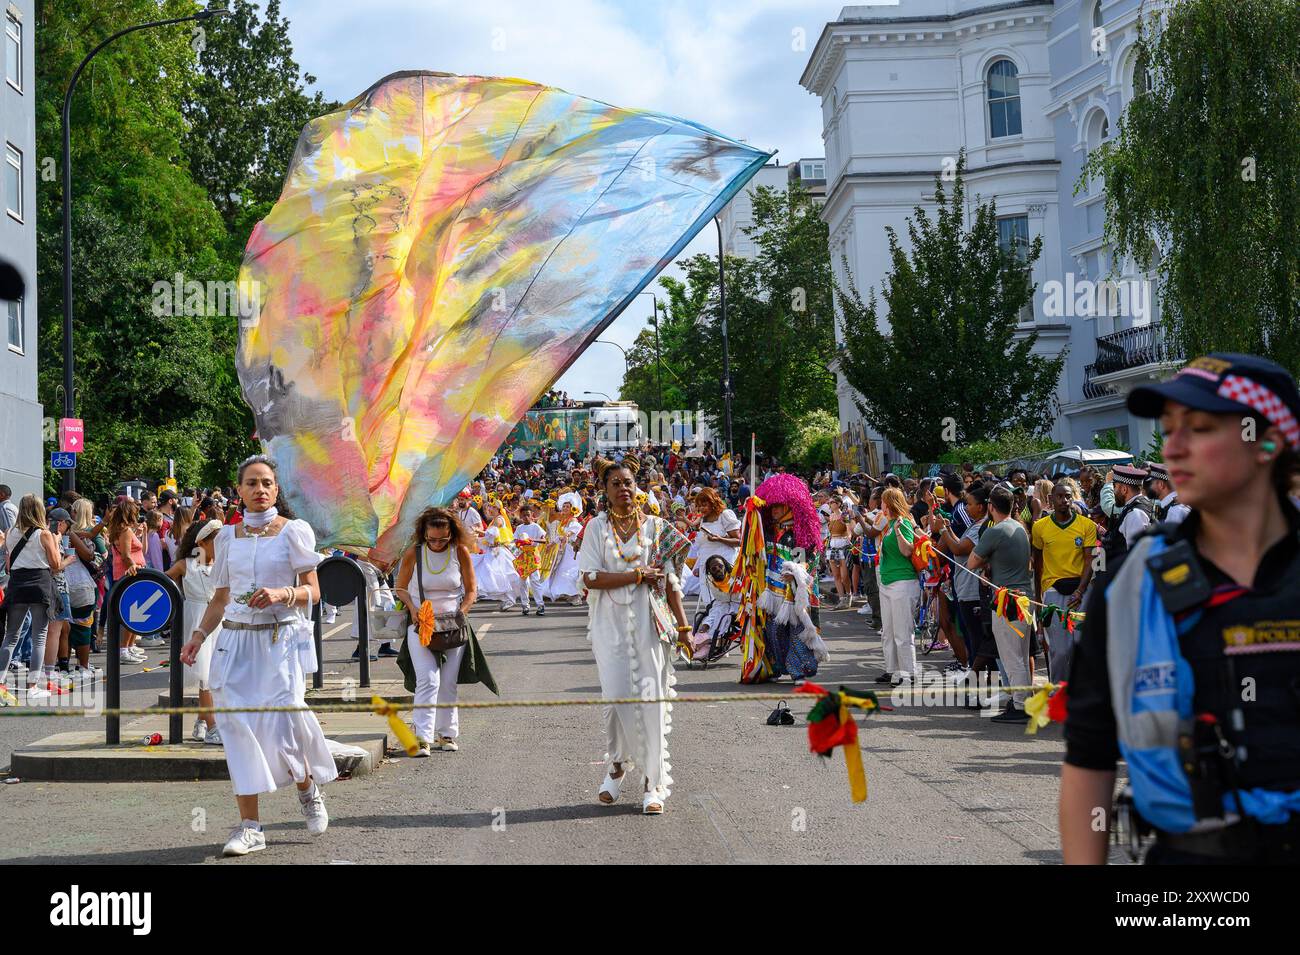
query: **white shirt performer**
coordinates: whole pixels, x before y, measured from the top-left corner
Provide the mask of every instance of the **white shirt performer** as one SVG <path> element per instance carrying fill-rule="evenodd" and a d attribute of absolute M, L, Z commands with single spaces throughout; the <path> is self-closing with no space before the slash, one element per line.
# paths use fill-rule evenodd
<path fill-rule="evenodd" d="M 659 533 L 677 534 L 667 521 L 643 514 L 634 507 L 635 469 L 626 465 L 597 461 L 597 482 L 609 499 L 609 510 L 588 522 L 579 554 L 579 569 L 584 586 L 590 590 L 589 634 L 597 664 L 604 699 L 646 698 L 664 701 L 674 695 L 671 647 L 661 636 L 651 599 L 651 588 L 662 590 L 667 584 L 667 603 L 676 622 L 677 637 L 689 632 L 681 602 L 680 587 L 671 569 L 651 565 L 651 551 Z M 610 804 L 617 800 L 626 769 L 633 765 L 643 770 L 643 814 L 662 814 L 671 782 L 666 738 L 671 722 L 669 702 L 615 704 L 604 707 L 607 742 L 606 776 L 599 793 L 600 802 Z"/>
<path fill-rule="evenodd" d="M 215 640 L 209 671 L 209 682 L 216 708 L 273 706 L 302 707 L 304 712 L 222 713 L 220 721 L 225 754 L 241 818 L 224 849 L 224 855 L 241 856 L 267 847 L 258 816 L 258 795 L 294 782 L 309 833 L 317 836 L 326 830 L 329 818 L 318 786 L 337 778 L 335 764 L 319 722 L 305 707 L 306 676 L 317 668 L 312 626 L 305 612 L 320 597 L 315 567 L 320 560 L 313 531 L 306 522 L 283 517 L 274 505 L 279 491 L 273 461 L 259 454 L 240 464 L 238 490 L 245 507 L 243 524 L 224 526 L 218 534 L 212 575 L 213 597 L 180 657 L 185 666 L 194 666 L 204 641 Z"/>

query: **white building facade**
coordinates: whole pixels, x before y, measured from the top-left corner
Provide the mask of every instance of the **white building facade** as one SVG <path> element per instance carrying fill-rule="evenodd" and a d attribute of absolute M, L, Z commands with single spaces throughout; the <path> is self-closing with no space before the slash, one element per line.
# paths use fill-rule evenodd
<path fill-rule="evenodd" d="M 0 322 L 4 327 L 4 346 L 0 348 L 0 483 L 9 485 L 16 499 L 29 492 L 43 496 L 43 411 L 37 396 L 36 203 L 35 70 L 35 3 L 31 0 L 8 2 L 0 15 L 5 30 L 0 52 L 4 75 L 0 83 L 0 227 L 0 258 L 19 269 L 27 291 L 20 301 L 0 301 Z"/>
<path fill-rule="evenodd" d="M 1088 104 L 1095 91 L 1111 111 L 1112 129 L 1125 95 L 1099 57 L 1084 60 L 1084 37 L 1091 41 L 1092 9 L 1082 14 L 1079 0 L 906 0 L 899 6 L 844 7 L 838 20 L 825 26 L 801 78 L 801 85 L 821 98 L 826 156 L 826 202 L 823 210 L 837 282 L 851 278 L 864 298 L 873 287 L 878 294 L 890 266 L 887 226 L 907 242 L 906 220 L 918 205 L 932 212 L 935 176 L 953 168 L 960 150 L 966 150 L 968 212 L 981 200 L 996 199 L 1000 230 L 1007 243 L 1042 237 L 1043 248 L 1032 274 L 1036 289 L 1033 306 L 1022 314 L 1022 331 L 1038 333 L 1036 352 L 1050 356 L 1070 351 L 1057 391 L 1060 416 L 1045 408 L 1046 426 L 1061 443 L 1091 446 L 1093 433 L 1112 426 L 1133 431 L 1120 396 L 1096 381 L 1098 347 L 1093 338 L 1117 330 L 1060 306 L 1069 271 L 1078 272 L 1077 255 L 1097 262 L 1092 269 L 1110 268 L 1100 239 L 1103 204 L 1090 194 L 1078 200 L 1072 194 L 1088 143 L 1076 132 L 1096 111 L 1069 107 L 1077 98 Z M 1127 45 L 1128 7 L 1139 7 L 1139 0 L 1114 0 L 1103 9 L 1104 26 L 1117 25 L 1111 43 Z M 839 378 L 841 430 L 862 427 L 851 388 Z M 899 455 L 867 428 L 886 467 Z"/>

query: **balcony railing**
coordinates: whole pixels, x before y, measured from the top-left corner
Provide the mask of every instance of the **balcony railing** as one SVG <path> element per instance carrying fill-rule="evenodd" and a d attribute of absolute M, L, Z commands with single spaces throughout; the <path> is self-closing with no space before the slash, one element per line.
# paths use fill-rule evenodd
<path fill-rule="evenodd" d="M 1178 348 L 1167 341 L 1162 325 L 1147 325 L 1127 329 L 1096 338 L 1097 358 L 1093 366 L 1095 375 L 1106 375 L 1149 364 L 1181 361 L 1183 357 Z"/>
<path fill-rule="evenodd" d="M 1096 373 L 1096 365 L 1091 364 L 1084 367 L 1085 379 L 1083 385 L 1083 392 L 1085 399 L 1095 399 L 1115 396 L 1117 393 L 1109 386 L 1095 383 L 1092 379 Z"/>

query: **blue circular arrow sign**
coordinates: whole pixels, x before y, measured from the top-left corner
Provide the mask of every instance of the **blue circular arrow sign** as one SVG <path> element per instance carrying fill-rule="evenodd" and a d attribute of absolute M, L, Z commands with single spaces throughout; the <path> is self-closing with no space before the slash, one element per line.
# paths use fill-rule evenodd
<path fill-rule="evenodd" d="M 172 599 L 163 586 L 153 580 L 142 579 L 131 583 L 122 589 L 118 601 L 118 613 L 123 626 L 136 633 L 151 633 L 164 629 L 171 620 L 173 609 Z"/>

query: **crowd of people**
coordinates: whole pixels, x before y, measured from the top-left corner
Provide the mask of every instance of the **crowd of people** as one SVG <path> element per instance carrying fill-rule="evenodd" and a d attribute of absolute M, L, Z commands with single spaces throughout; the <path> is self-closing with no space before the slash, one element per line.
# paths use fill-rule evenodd
<path fill-rule="evenodd" d="M 495 456 L 450 505 L 423 511 L 400 558 L 387 565 L 359 557 L 373 590 L 389 588 L 410 616 L 398 663 L 418 706 L 413 720 L 417 755 L 458 750 L 457 684 L 475 681 L 496 688 L 469 621 L 469 610 L 481 600 L 495 601 L 498 611 L 545 616 L 548 605 L 583 606 L 604 698 L 615 701 L 604 710 L 607 750 L 600 802 L 619 800 L 629 766 L 639 769 L 643 813 L 661 814 L 671 790 L 667 745 L 676 661 L 699 657 L 740 649 L 740 682 L 811 678 L 828 655 L 820 634 L 824 612 L 857 612 L 880 638 L 884 666 L 875 683 L 905 688 L 928 676 L 956 686 L 998 675 L 1007 691 L 993 723 L 1026 723 L 1026 697 L 1040 668 L 1056 683 L 1070 675 L 1084 605 L 1101 614 L 1097 597 L 1132 550 L 1214 508 L 1203 496 L 1195 512 L 1179 499 L 1169 468 L 1158 460 L 1055 476 L 1015 466 L 1002 475 L 968 465 L 927 478 L 824 471 L 806 481 L 768 458 L 747 480 L 726 455 L 644 446 L 585 461 L 512 461 Z M 306 677 L 318 667 L 308 611 L 321 598 L 314 568 L 323 557 L 310 526 L 293 518 L 280 495 L 273 462 L 259 455 L 241 464 L 237 488 L 118 498 L 101 511 L 73 491 L 47 503 L 30 494 L 18 502 L 0 485 L 0 547 L 4 547 L 4 639 L 0 654 L 7 703 L 10 671 L 26 666 L 28 703 L 62 692 L 61 673 L 95 676 L 89 657 L 102 624 L 104 595 L 113 582 L 147 567 L 169 574 L 183 590 L 187 641 L 181 658 L 205 708 L 304 704 Z M 223 713 L 219 722 L 205 709 L 194 726 L 193 738 L 225 746 L 241 818 L 225 851 L 239 856 L 265 847 L 257 797 L 294 782 L 310 832 L 320 834 L 329 824 L 320 787 L 335 777 L 328 743 L 311 713 Z M 123 631 L 120 662 L 136 665 L 164 636 Z M 1292 516 L 1299 491 L 1293 470 L 1283 470 L 1282 513 Z M 926 675 L 918 664 L 918 645 L 953 656 Z M 1264 464 L 1272 461 L 1279 439 L 1262 443 Z M 1285 438 L 1300 445 L 1300 425 Z M 972 708 L 988 703 L 971 693 Z"/>

